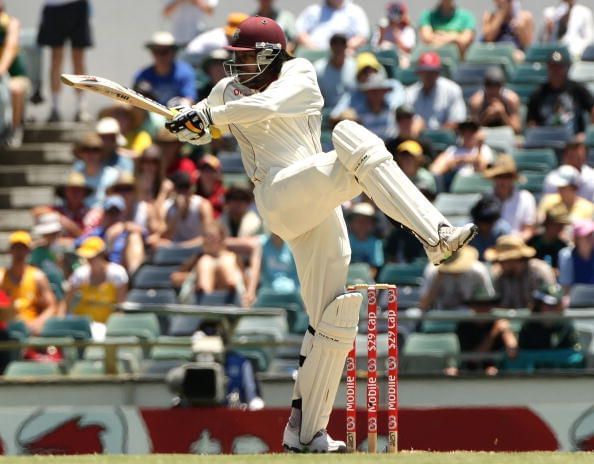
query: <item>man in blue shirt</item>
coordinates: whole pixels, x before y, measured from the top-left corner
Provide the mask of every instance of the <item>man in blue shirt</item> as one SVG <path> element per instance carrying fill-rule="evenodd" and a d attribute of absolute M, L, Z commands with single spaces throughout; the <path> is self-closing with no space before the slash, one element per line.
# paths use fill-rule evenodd
<path fill-rule="evenodd" d="M 142 70 L 135 76 L 134 83 L 135 87 L 141 84 L 149 84 L 158 102 L 172 107 L 171 99 L 175 99 L 175 105 L 183 104 L 187 105 L 195 102 L 197 93 L 195 72 L 189 64 L 183 61 L 174 59 L 178 48 L 172 35 L 167 32 L 156 32 L 146 46 L 153 54 L 154 64 Z"/>

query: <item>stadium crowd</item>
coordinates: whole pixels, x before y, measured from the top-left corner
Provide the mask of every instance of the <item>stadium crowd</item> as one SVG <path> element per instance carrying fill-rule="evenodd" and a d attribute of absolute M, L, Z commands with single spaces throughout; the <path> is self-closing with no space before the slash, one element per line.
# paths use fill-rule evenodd
<path fill-rule="evenodd" d="M 439 0 L 413 24 L 405 2 L 387 2 L 381 23 L 372 26 L 358 2 L 349 0 L 317 0 L 299 13 L 280 9 L 273 0 L 258 0 L 253 11 L 229 13 L 226 24 L 206 26 L 218 0 L 189 1 L 171 0 L 162 13 L 170 19 L 172 32 L 157 31 L 145 42 L 152 61 L 130 78 L 137 91 L 169 106 L 201 101 L 224 75 L 223 62 L 230 57 L 225 47 L 242 20 L 254 13 L 277 19 L 285 31 L 293 54 L 313 61 L 325 102 L 321 138 L 324 149 L 331 150 L 331 129 L 339 120 L 356 120 L 381 137 L 406 175 L 455 224 L 475 221 L 480 231 L 471 244 L 438 268 L 428 264 L 421 244 L 407 231 L 377 212 L 369 198 L 357 198 L 345 206 L 352 249 L 351 282 L 390 282 L 401 286 L 401 309 L 493 313 L 499 309 L 557 314 L 574 305 L 586 306 L 575 289 L 594 284 L 594 129 L 594 22 L 591 9 L 573 0 L 564 0 L 544 9 L 544 30 L 537 31 L 533 15 L 516 0 L 496 0 L 480 19 L 450 0 Z M 224 136 L 201 148 L 183 144 L 163 128 L 163 118 L 125 104 L 113 104 L 89 116 L 83 93 L 79 93 L 75 119 L 92 127 L 73 147 L 75 161 L 70 174 L 56 189 L 56 203 L 33 208 L 34 228 L 10 234 L 10 265 L 0 271 L 0 301 L 12 316 L 2 318 L 4 329 L 11 320 L 22 320 L 31 334 L 39 335 L 48 319 L 70 314 L 88 316 L 93 322 L 93 336 L 101 339 L 116 304 L 140 298 L 137 289 L 148 289 L 159 268 L 167 270 L 166 282 L 155 280 L 155 294 L 176 289 L 172 302 L 244 306 L 282 306 L 298 300 L 299 283 L 290 251 L 280 238 L 267 232 L 255 208 L 250 183 L 243 173 L 235 139 Z M 584 367 L 577 329 L 571 321 L 510 323 L 503 314 L 499 320 L 453 323 L 462 351 L 489 352 L 505 350 L 509 367 L 522 367 L 521 350 L 557 350 L 566 354 L 555 359 L 556 367 Z M 52 102 L 49 122 L 64 120 L 58 84 L 65 38 L 72 42 L 75 71 L 84 73 L 84 50 L 92 45 L 86 0 L 46 2 L 37 44 L 52 48 L 51 76 Z M 21 144 L 25 99 L 32 87 L 19 63 L 18 23 L 0 2 L 0 108 L 0 128 L 9 147 Z M 65 15 L 83 22 L 71 36 L 60 36 Z M 496 372 L 493 362 L 470 362 L 464 367 Z M 306 327 L 294 316 L 289 329 L 297 333 Z M 410 330 L 432 331 L 418 324 Z M 151 302 L 146 295 L 136 301 Z"/>

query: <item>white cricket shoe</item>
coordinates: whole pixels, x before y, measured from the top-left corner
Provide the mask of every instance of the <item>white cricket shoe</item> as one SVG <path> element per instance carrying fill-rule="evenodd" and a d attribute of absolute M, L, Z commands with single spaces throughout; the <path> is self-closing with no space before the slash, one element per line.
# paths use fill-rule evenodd
<path fill-rule="evenodd" d="M 453 253 L 468 243 L 477 233 L 478 229 L 476 225 L 470 223 L 460 227 L 454 227 L 443 224 L 439 226 L 438 233 L 440 240 L 436 246 L 423 245 L 429 260 L 435 265 L 439 265 L 449 258 Z"/>
<path fill-rule="evenodd" d="M 294 427 L 287 423 L 283 435 L 283 446 L 286 451 L 297 453 L 342 453 L 346 452 L 346 446 L 345 442 L 332 439 L 324 428 L 317 433 L 309 444 L 305 445 L 300 442 L 299 429 Z"/>

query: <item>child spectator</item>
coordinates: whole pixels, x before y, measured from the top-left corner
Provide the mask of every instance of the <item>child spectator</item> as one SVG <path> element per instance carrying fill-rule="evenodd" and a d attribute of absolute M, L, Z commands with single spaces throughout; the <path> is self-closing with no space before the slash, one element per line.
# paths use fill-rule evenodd
<path fill-rule="evenodd" d="M 594 228 L 594 222 L 589 219 L 575 222 L 573 232 L 574 246 L 570 246 L 563 249 L 559 252 L 558 260 L 559 266 L 559 282 L 564 288 L 567 295 L 570 289 L 573 284 L 581 283 L 586 284 L 594 284 L 594 240 L 593 236 Z"/>
<path fill-rule="evenodd" d="M 420 38 L 425 44 L 437 47 L 449 44 L 455 44 L 459 49 L 462 56 L 474 39 L 476 25 L 476 21 L 472 13 L 466 9 L 458 8 L 454 0 L 439 0 L 435 9 L 423 11 L 419 20 Z"/>
<path fill-rule="evenodd" d="M 474 247 L 479 251 L 479 260 L 484 261 L 484 253 L 486 249 L 495 245 L 497 239 L 501 236 L 510 234 L 511 230 L 510 226 L 505 220 L 501 218 L 501 202 L 495 197 L 491 195 L 484 196 L 471 208 L 470 213 L 472 220 L 478 227 L 478 233 L 470 243 Z"/>
<path fill-rule="evenodd" d="M 410 54 L 416 43 L 416 37 L 414 28 L 411 24 L 407 5 L 403 2 L 394 2 L 386 4 L 386 17 L 381 20 L 377 31 L 373 40 L 373 44 L 381 49 L 386 49 L 393 48 L 397 50 L 399 58 L 399 66 L 402 68 L 408 68 L 410 64 Z"/>
<path fill-rule="evenodd" d="M 559 267 L 558 256 L 560 251 L 568 245 L 567 241 L 562 238 L 562 234 L 565 227 L 571 224 L 570 220 L 567 213 L 563 207 L 557 206 L 547 211 L 543 224 L 543 231 L 539 234 L 534 236 L 527 244 L 536 250 L 536 257 L 543 260 L 552 266 L 556 271 Z"/>
<path fill-rule="evenodd" d="M 372 268 L 374 276 L 384 263 L 383 246 L 381 239 L 373 235 L 376 224 L 376 215 L 375 208 L 369 203 L 357 203 L 352 207 L 348 213 L 349 233 L 349 239 L 351 246 L 351 263 L 363 262 L 369 264 Z"/>

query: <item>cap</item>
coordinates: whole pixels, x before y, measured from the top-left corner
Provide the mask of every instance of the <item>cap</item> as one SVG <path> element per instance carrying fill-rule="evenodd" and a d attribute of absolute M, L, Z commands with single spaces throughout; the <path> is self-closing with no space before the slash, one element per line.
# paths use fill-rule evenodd
<path fill-rule="evenodd" d="M 34 234 L 40 235 L 44 235 L 56 233 L 62 231 L 62 226 L 60 220 L 60 215 L 55 212 L 48 212 L 37 217 L 36 222 L 32 230 Z"/>
<path fill-rule="evenodd" d="M 150 40 L 144 44 L 147 48 L 164 47 L 178 48 L 174 36 L 170 32 L 164 31 L 157 31 L 152 35 Z"/>
<path fill-rule="evenodd" d="M 416 71 L 419 72 L 427 71 L 432 72 L 439 72 L 441 69 L 441 58 L 439 54 L 433 51 L 429 51 L 424 53 L 420 56 L 416 66 Z"/>
<path fill-rule="evenodd" d="M 534 300 L 539 301 L 546 304 L 551 306 L 555 306 L 562 302 L 563 296 L 564 294 L 563 289 L 560 284 L 554 283 L 556 284 L 551 284 L 545 285 L 538 289 L 534 291 L 532 295 Z"/>
<path fill-rule="evenodd" d="M 396 119 L 399 119 L 405 117 L 411 117 L 415 115 L 415 111 L 413 107 L 408 104 L 403 104 L 397 108 L 395 113 Z"/>
<path fill-rule="evenodd" d="M 364 69 L 369 67 L 379 72 L 382 68 L 381 64 L 373 53 L 369 52 L 363 52 L 356 56 L 356 70 L 357 74 L 361 72 Z"/>
<path fill-rule="evenodd" d="M 369 203 L 365 202 L 355 203 L 348 212 L 349 217 L 356 215 L 368 217 L 375 218 L 375 208 Z"/>
<path fill-rule="evenodd" d="M 417 141 L 413 140 L 406 140 L 398 145 L 396 148 L 396 154 L 399 155 L 406 153 L 410 154 L 416 158 L 423 158 L 423 149 L 421 145 Z"/>
<path fill-rule="evenodd" d="M 375 73 L 370 75 L 368 79 L 364 82 L 359 85 L 359 90 L 363 91 L 376 90 L 382 90 L 389 91 L 393 89 L 393 86 L 389 79 L 385 78 L 381 73 Z"/>
<path fill-rule="evenodd" d="M 110 195 L 105 199 L 103 207 L 104 211 L 108 211 L 113 209 L 117 209 L 121 212 L 125 210 L 125 201 L 121 196 L 117 195 Z"/>
<path fill-rule="evenodd" d="M 266 17 L 256 16 L 249 17 L 240 13 L 233 13 L 228 17 L 228 21 L 233 15 L 243 15 L 243 19 L 237 24 L 237 27 L 233 26 L 228 22 L 228 26 L 226 28 L 226 34 L 233 36 L 230 45 L 224 48 L 228 50 L 239 51 L 249 51 L 261 48 L 260 44 L 271 44 L 279 46 L 282 50 L 286 49 L 286 37 L 281 27 L 272 19 Z M 240 19 L 238 16 L 234 19 Z"/>
<path fill-rule="evenodd" d="M 574 222 L 573 229 L 574 237 L 585 237 L 591 235 L 594 231 L 594 221 L 588 219 L 583 220 L 578 220 Z"/>
<path fill-rule="evenodd" d="M 549 56 L 548 63 L 551 64 L 561 64 L 566 65 L 570 64 L 570 59 L 568 50 L 565 48 L 559 48 L 554 50 L 553 50 Z"/>
<path fill-rule="evenodd" d="M 18 244 L 22 244 L 29 248 L 31 248 L 32 243 L 32 239 L 29 233 L 23 230 L 19 230 L 12 233 L 9 237 L 9 244 L 12 245 Z"/>
<path fill-rule="evenodd" d="M 76 253 L 80 256 L 87 259 L 91 259 L 104 252 L 106 248 L 105 242 L 101 238 L 97 236 L 93 236 L 88 238 L 83 241 L 79 248 L 77 248 Z"/>
<path fill-rule="evenodd" d="M 487 68 L 484 77 L 484 81 L 485 85 L 503 85 L 505 82 L 505 75 L 501 67 L 497 66 L 491 66 Z"/>
<path fill-rule="evenodd" d="M 206 154 L 198 161 L 197 166 L 200 170 L 201 169 L 208 166 L 217 172 L 221 172 L 222 167 L 219 159 L 215 156 L 211 154 Z"/>
<path fill-rule="evenodd" d="M 557 188 L 566 187 L 571 185 L 577 187 L 579 184 L 580 176 L 580 172 L 574 167 L 570 165 L 563 165 L 558 168 L 550 173 L 549 178 L 549 183 Z"/>

